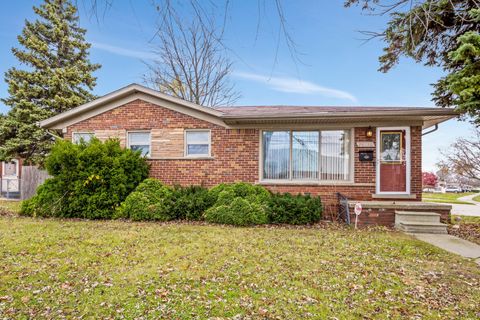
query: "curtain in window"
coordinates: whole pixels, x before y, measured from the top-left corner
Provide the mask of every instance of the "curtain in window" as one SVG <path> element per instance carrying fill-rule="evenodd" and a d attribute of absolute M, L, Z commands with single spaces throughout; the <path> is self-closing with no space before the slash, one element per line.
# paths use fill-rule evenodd
<path fill-rule="evenodd" d="M 128 135 L 130 149 L 134 151 L 140 150 L 143 156 L 144 155 L 149 155 L 150 153 L 150 133 L 148 132 L 129 132 Z"/>
<path fill-rule="evenodd" d="M 93 137 L 94 137 L 94 133 L 79 133 L 75 132 L 74 134 L 73 132 L 73 143 L 80 143 L 81 139 L 82 140 L 86 143 L 90 142 Z"/>
<path fill-rule="evenodd" d="M 292 164 L 293 168 L 292 175 L 292 179 L 309 180 L 314 179 L 318 179 L 319 139 L 319 131 L 304 131 L 306 132 L 292 131 Z"/>
<path fill-rule="evenodd" d="M 348 180 L 350 172 L 349 159 L 350 142 L 349 139 L 348 131 L 321 131 L 321 137 L 320 176 L 320 180 Z"/>
<path fill-rule="evenodd" d="M 263 131 L 263 179 L 294 180 L 317 180 L 344 181 L 350 179 L 350 143 L 348 130 L 339 130 L 335 131 Z"/>
<path fill-rule="evenodd" d="M 263 179 L 289 179 L 289 172 L 290 168 L 289 164 L 290 156 L 290 131 L 267 131 L 263 133 Z"/>
<path fill-rule="evenodd" d="M 209 151 L 210 131 L 187 131 L 186 134 L 187 151 L 187 155 L 202 155 L 209 156 Z"/>

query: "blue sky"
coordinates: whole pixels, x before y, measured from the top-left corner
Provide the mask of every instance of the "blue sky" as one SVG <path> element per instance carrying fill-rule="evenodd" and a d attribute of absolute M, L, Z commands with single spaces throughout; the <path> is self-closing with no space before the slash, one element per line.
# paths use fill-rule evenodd
<path fill-rule="evenodd" d="M 283 38 L 277 41 L 278 20 L 273 12 L 274 7 L 267 4 L 258 28 L 258 0 L 231 1 L 227 17 L 225 41 L 234 64 L 234 72 L 231 79 L 242 96 L 237 105 L 354 105 L 377 106 L 409 106 L 432 107 L 430 84 L 435 82 L 442 74 L 441 69 L 422 66 L 408 59 L 402 59 L 399 65 L 386 74 L 378 72 L 378 56 L 382 51 L 382 43 L 375 40 L 364 43 L 358 30 L 379 30 L 387 21 L 385 17 L 366 16 L 357 8 L 344 9 L 342 0 L 328 1 L 284 1 L 284 10 L 301 62 L 297 62 L 292 58 Z M 102 64 L 102 68 L 94 74 L 98 77 L 95 94 L 102 95 L 133 82 L 142 83 L 142 76 L 146 70 L 144 62 L 152 58 L 151 51 L 156 43 L 154 38 L 157 15 L 151 0 L 113 0 L 113 6 L 97 20 L 91 17 L 82 6 L 82 0 L 78 0 L 80 7 L 80 25 L 87 29 L 87 40 L 93 44 L 90 61 Z M 33 20 L 32 5 L 38 5 L 42 1 L 9 1 L 2 4 L 0 15 L 0 70 L 2 74 L 17 63 L 10 51 L 11 47 L 17 45 L 16 37 L 22 30 L 25 19 Z M 470 135 L 473 128 L 469 123 L 452 120 L 441 125 L 438 131 L 423 138 L 423 170 L 432 170 L 440 155 L 438 150 L 445 148 L 458 137 Z M 0 97 L 7 96 L 7 86 L 0 80 Z M 221 5 L 218 9 L 218 19 L 224 18 Z M 0 103 L 0 112 L 7 112 L 7 108 Z M 277 42 L 280 48 L 276 52 Z"/>

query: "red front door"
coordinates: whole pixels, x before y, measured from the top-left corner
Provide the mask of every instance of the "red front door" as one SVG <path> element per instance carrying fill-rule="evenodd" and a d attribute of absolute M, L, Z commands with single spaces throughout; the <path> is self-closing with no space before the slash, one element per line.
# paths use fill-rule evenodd
<path fill-rule="evenodd" d="M 379 167 L 379 192 L 392 193 L 403 193 L 407 192 L 407 147 L 406 130 L 388 129 L 379 130 L 378 140 L 379 147 L 378 151 Z"/>

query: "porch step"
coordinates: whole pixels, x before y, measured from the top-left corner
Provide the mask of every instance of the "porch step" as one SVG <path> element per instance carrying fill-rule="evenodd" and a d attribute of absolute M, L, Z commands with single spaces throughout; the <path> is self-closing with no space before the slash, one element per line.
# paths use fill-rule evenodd
<path fill-rule="evenodd" d="M 415 222 L 430 223 L 440 223 L 440 214 L 432 212 L 422 212 L 400 211 L 395 211 L 395 224 L 397 224 L 403 222 L 411 223 Z"/>
<path fill-rule="evenodd" d="M 440 222 L 440 214 L 432 212 L 423 212 L 401 211 L 395 211 L 395 227 L 400 230 L 405 232 L 414 233 L 422 233 L 443 234 L 447 234 L 447 225 Z"/>
<path fill-rule="evenodd" d="M 395 225 L 397 229 L 409 233 L 420 233 L 441 234 L 447 234 L 447 225 L 442 223 L 419 222 L 401 222 Z"/>

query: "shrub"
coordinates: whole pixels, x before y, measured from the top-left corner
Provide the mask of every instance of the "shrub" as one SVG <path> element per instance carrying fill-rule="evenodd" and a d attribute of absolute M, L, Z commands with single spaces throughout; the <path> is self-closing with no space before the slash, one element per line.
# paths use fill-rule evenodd
<path fill-rule="evenodd" d="M 174 219 L 175 217 L 172 213 L 172 209 L 174 205 L 174 193 L 172 189 L 156 179 L 150 178 L 143 181 L 126 199 L 117 210 L 114 217 L 117 218 L 124 218 L 137 221 L 144 220 L 167 221 Z"/>
<path fill-rule="evenodd" d="M 229 224 L 242 226 L 268 223 L 267 210 L 267 205 L 271 194 L 263 187 L 259 186 L 255 186 L 247 183 L 236 183 L 234 184 L 222 184 L 212 188 L 209 192 L 210 201 L 214 201 L 214 205 L 205 212 L 204 217 L 206 221 L 217 223 Z"/>
<path fill-rule="evenodd" d="M 288 193 L 280 194 L 279 193 L 271 195 L 268 208 L 268 215 L 270 223 L 301 224 L 309 224 L 317 222 L 321 219 L 322 213 L 322 204 L 319 197 L 312 197 L 309 195 L 296 195 L 294 196 Z"/>
<path fill-rule="evenodd" d="M 50 217 L 73 217 L 93 219 L 107 219 L 112 217 L 117 207 L 137 185 L 148 176 L 148 165 L 139 151 L 135 152 L 121 147 L 118 140 L 107 140 L 104 144 L 97 139 L 93 139 L 88 143 L 74 144 L 68 141 L 57 141 L 46 161 L 45 166 L 52 178 L 46 180 L 44 184 L 39 187 L 36 195 L 32 198 L 23 202 L 21 212 L 26 215 Z"/>
<path fill-rule="evenodd" d="M 175 186 L 174 191 L 174 197 L 175 201 L 172 209 L 172 213 L 176 219 L 197 220 L 201 220 L 204 212 L 213 205 L 212 197 L 209 196 L 209 192 L 206 188 L 199 186 L 189 186 L 187 187 Z"/>
<path fill-rule="evenodd" d="M 226 204 L 215 206 L 207 210 L 205 214 L 205 219 L 210 222 L 240 226 L 244 226 L 268 223 L 268 220 L 265 208 L 260 203 L 250 202 L 246 198 L 236 197 L 228 205 Z"/>

